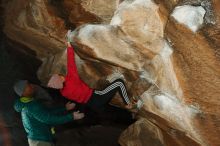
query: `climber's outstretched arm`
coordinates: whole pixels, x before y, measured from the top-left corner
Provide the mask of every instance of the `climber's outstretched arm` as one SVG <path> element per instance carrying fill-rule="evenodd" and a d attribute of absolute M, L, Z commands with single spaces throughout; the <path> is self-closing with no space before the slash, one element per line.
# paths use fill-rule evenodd
<path fill-rule="evenodd" d="M 78 73 L 75 61 L 75 54 L 74 49 L 70 43 L 71 42 L 67 42 L 67 77 L 77 77 L 78 79 L 79 75 L 78 77 Z"/>

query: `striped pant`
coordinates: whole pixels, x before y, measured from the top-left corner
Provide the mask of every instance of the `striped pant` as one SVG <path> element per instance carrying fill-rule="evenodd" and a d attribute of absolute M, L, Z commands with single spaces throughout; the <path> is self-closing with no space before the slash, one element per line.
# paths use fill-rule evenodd
<path fill-rule="evenodd" d="M 129 100 L 126 88 L 123 80 L 121 79 L 117 79 L 109 85 L 103 90 L 94 90 L 94 92 L 91 97 L 87 104 L 90 107 L 94 109 L 101 109 L 107 104 L 108 104 L 118 91 L 120 95 L 125 103 L 126 104 L 130 104 L 130 100 Z"/>

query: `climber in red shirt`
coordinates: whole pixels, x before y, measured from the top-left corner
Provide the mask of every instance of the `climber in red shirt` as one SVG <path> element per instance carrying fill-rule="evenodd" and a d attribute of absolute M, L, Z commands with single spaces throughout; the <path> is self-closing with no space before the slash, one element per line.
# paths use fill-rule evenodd
<path fill-rule="evenodd" d="M 93 109 L 100 109 L 104 107 L 104 105 L 108 104 L 118 91 L 122 98 L 123 96 L 123 101 L 125 102 L 126 106 L 127 109 L 131 109 L 135 105 L 132 105 L 128 97 L 126 88 L 123 80 L 121 79 L 117 79 L 115 80 L 103 90 L 99 90 L 91 89 L 85 82 L 81 80 L 78 74 L 76 64 L 75 65 L 74 49 L 71 45 L 70 42 L 67 42 L 67 74 L 65 77 L 61 75 L 55 74 L 52 76 L 48 83 L 48 87 L 54 88 L 56 89 L 60 89 L 61 94 L 66 98 L 82 104 L 86 104 L 88 106 Z"/>

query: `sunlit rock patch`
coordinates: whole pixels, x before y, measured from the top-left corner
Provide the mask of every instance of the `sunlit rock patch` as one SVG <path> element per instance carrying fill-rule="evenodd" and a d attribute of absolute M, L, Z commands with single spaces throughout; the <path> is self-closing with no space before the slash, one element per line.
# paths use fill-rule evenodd
<path fill-rule="evenodd" d="M 172 15 L 178 22 L 183 24 L 185 25 L 194 32 L 195 32 L 202 26 L 205 13 L 206 13 L 205 9 L 201 6 L 196 6 L 198 7 L 194 6 L 187 5 L 183 6 L 179 6 L 175 8 L 172 14 Z"/>

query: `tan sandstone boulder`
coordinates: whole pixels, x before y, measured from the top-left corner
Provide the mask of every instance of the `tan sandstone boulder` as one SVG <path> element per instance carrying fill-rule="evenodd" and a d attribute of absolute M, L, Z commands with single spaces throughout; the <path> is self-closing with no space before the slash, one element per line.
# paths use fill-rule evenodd
<path fill-rule="evenodd" d="M 8 37 L 17 42 L 25 45 L 37 53 L 37 57 L 43 61 L 43 66 L 39 69 L 38 76 L 45 84 L 52 73 L 61 73 L 65 74 L 66 68 L 66 56 L 64 38 L 68 25 L 73 25 L 77 27 L 75 31 L 73 40 L 78 47 L 75 48 L 77 66 L 81 78 L 93 88 L 99 88 L 106 84 L 105 80 L 107 76 L 115 72 L 121 72 L 125 77 L 126 83 L 130 97 L 137 96 L 141 96 L 143 102 L 143 106 L 137 114 L 137 121 L 122 133 L 119 142 L 122 146 L 197 146 L 219 146 L 220 124 L 219 98 L 220 94 L 220 54 L 220 11 L 220 1 L 214 0 L 185 0 L 181 1 L 175 0 L 118 0 L 114 1 L 104 0 L 94 0 L 76 1 L 64 0 L 59 7 L 57 4 L 53 5 L 45 0 L 22 0 L 23 4 L 15 0 L 11 0 L 7 4 L 5 26 L 4 31 Z M 124 106 L 119 98 L 115 98 L 113 103 L 119 105 Z M 61 14 L 61 8 L 65 10 Z"/>

